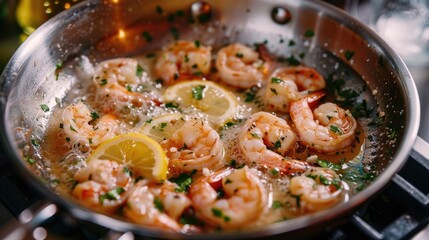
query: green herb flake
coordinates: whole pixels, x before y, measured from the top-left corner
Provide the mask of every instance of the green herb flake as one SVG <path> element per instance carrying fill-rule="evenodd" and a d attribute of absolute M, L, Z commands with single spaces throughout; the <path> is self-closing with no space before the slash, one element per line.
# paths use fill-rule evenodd
<path fill-rule="evenodd" d="M 197 39 L 194 43 L 197 48 L 200 48 L 201 44 L 202 43 L 198 40 Z"/>
<path fill-rule="evenodd" d="M 138 77 L 142 77 L 143 75 L 144 70 L 142 66 L 138 64 L 136 68 L 136 76 Z"/>
<path fill-rule="evenodd" d="M 71 139 L 68 137 L 67 137 L 64 139 L 68 142 L 70 142 Z"/>
<path fill-rule="evenodd" d="M 71 125 L 70 126 L 70 130 L 76 132 L 78 131 Z"/>
<path fill-rule="evenodd" d="M 290 196 L 296 199 L 296 205 L 299 209 L 301 206 L 300 202 L 301 200 L 301 195 L 293 195 L 291 194 Z"/>
<path fill-rule="evenodd" d="M 88 138 L 88 140 L 89 144 L 93 144 L 93 139 L 92 138 Z"/>
<path fill-rule="evenodd" d="M 152 42 L 153 40 L 153 38 L 149 32 L 145 31 L 142 33 L 143 38 L 148 42 Z"/>
<path fill-rule="evenodd" d="M 154 120 L 152 119 L 147 119 L 145 122 L 149 124 L 150 123 Z"/>
<path fill-rule="evenodd" d="M 155 198 L 154 201 L 155 208 L 159 210 L 160 212 L 164 212 L 164 206 L 162 202 L 159 198 Z"/>
<path fill-rule="evenodd" d="M 60 129 L 63 129 L 64 127 L 63 123 L 60 123 L 59 126 Z"/>
<path fill-rule="evenodd" d="M 184 61 L 187 62 L 189 62 L 190 59 L 189 59 L 188 55 L 185 55 L 184 57 Z"/>
<path fill-rule="evenodd" d="M 326 185 L 330 185 L 331 183 L 331 181 L 324 176 L 323 175 L 319 175 L 319 179 L 322 184 Z"/>
<path fill-rule="evenodd" d="M 28 163 L 32 165 L 33 164 L 36 162 L 33 158 L 29 157 L 26 158 L 26 159 Z"/>
<path fill-rule="evenodd" d="M 51 109 L 45 104 L 41 104 L 40 106 L 43 112 L 47 112 Z"/>
<path fill-rule="evenodd" d="M 305 37 L 313 37 L 315 34 L 313 30 L 312 29 L 308 29 L 304 34 Z"/>
<path fill-rule="evenodd" d="M 233 182 L 228 178 L 227 178 L 225 182 L 225 184 L 229 184 Z"/>
<path fill-rule="evenodd" d="M 128 85 L 127 83 L 126 88 L 128 92 L 133 92 L 132 86 L 129 84 Z"/>
<path fill-rule="evenodd" d="M 161 14 L 164 12 L 162 7 L 158 5 L 156 7 L 156 13 Z"/>
<path fill-rule="evenodd" d="M 293 55 L 291 55 L 291 56 L 287 58 L 287 61 L 290 66 L 297 66 L 301 64 L 301 62 Z"/>
<path fill-rule="evenodd" d="M 273 148 L 274 150 L 280 148 L 281 146 L 281 142 L 282 141 L 278 140 L 274 143 Z"/>
<path fill-rule="evenodd" d="M 165 107 L 168 108 L 178 108 L 179 106 L 179 104 L 172 102 L 167 102 L 169 103 L 165 103 Z"/>
<path fill-rule="evenodd" d="M 290 47 L 296 45 L 296 42 L 293 40 L 289 40 L 288 46 Z"/>
<path fill-rule="evenodd" d="M 244 54 L 243 56 L 243 53 L 238 52 L 234 55 L 238 58 L 243 58 Z"/>
<path fill-rule="evenodd" d="M 105 199 L 110 200 L 117 200 L 119 199 L 119 195 L 126 191 L 125 190 L 125 189 L 121 187 L 117 187 L 116 189 L 111 190 L 105 194 L 100 195 L 99 199 L 100 203 L 103 203 Z"/>
<path fill-rule="evenodd" d="M 204 95 L 203 96 L 203 91 L 205 88 L 205 86 L 203 85 L 198 85 L 200 86 L 193 87 L 192 90 L 192 96 L 194 99 L 199 100 L 203 99 Z"/>
<path fill-rule="evenodd" d="M 251 136 L 255 138 L 262 138 L 256 133 L 251 133 Z"/>
<path fill-rule="evenodd" d="M 194 170 L 192 172 L 188 174 L 186 173 L 181 173 L 178 177 L 172 178 L 169 179 L 169 181 L 176 183 L 178 186 L 179 187 L 174 190 L 177 192 L 187 192 L 189 188 L 193 181 L 192 178 L 192 176 L 196 174 L 197 172 L 198 171 Z"/>
<path fill-rule="evenodd" d="M 283 207 L 283 203 L 282 203 L 279 201 L 275 200 L 274 202 L 273 200 L 272 207 L 274 209 L 278 209 L 282 207 Z"/>
<path fill-rule="evenodd" d="M 339 127 L 335 125 L 330 125 L 329 127 L 330 131 L 331 131 L 339 135 L 342 135 L 343 133 Z"/>
<path fill-rule="evenodd" d="M 170 29 L 171 34 L 172 34 L 174 39 L 177 40 L 179 39 L 179 33 L 178 29 L 173 27 L 173 28 Z"/>
<path fill-rule="evenodd" d="M 220 217 L 219 218 L 223 217 L 223 213 L 220 209 L 214 208 L 211 209 L 213 215 L 216 217 Z"/>
<path fill-rule="evenodd" d="M 93 121 L 94 120 L 99 119 L 99 114 L 98 116 L 97 112 L 91 112 L 90 115 Z"/>
<path fill-rule="evenodd" d="M 167 123 L 166 122 L 162 122 L 161 124 L 160 122 L 160 131 L 164 131 L 164 130 L 167 125 Z"/>
<path fill-rule="evenodd" d="M 349 61 L 352 59 L 355 53 L 352 51 L 350 51 L 346 50 L 344 54 L 346 59 Z"/>
<path fill-rule="evenodd" d="M 107 79 L 102 79 L 100 82 L 100 86 L 106 85 L 108 83 Z"/>
<path fill-rule="evenodd" d="M 270 90 L 273 94 L 278 95 L 278 94 L 275 88 L 270 88 Z"/>
<path fill-rule="evenodd" d="M 57 63 L 56 64 L 56 69 L 61 69 L 63 66 L 63 62 L 61 61 Z"/>
<path fill-rule="evenodd" d="M 184 144 L 179 150 L 178 148 L 179 151 L 186 150 L 188 148 L 185 142 Z"/>
<path fill-rule="evenodd" d="M 40 145 L 38 141 L 39 140 L 33 139 L 31 139 L 31 142 L 33 146 L 38 147 Z"/>
<path fill-rule="evenodd" d="M 247 102 L 253 102 L 256 96 L 256 93 L 254 92 L 245 92 L 245 97 L 244 101 Z"/>
<path fill-rule="evenodd" d="M 271 79 L 271 83 L 282 83 L 283 81 L 283 80 L 279 78 L 274 77 L 272 78 Z"/>
<path fill-rule="evenodd" d="M 273 176 L 274 174 L 274 176 L 279 174 L 279 170 L 275 169 L 271 169 L 270 172 Z"/>
<path fill-rule="evenodd" d="M 220 199 L 224 198 L 225 194 L 225 191 L 223 189 L 219 189 L 217 192 L 217 196 L 216 199 Z"/>
<path fill-rule="evenodd" d="M 336 171 L 339 171 L 341 169 L 341 165 L 339 164 L 332 163 L 328 161 L 324 160 L 318 158 L 316 161 L 316 162 L 320 167 L 324 168 L 328 168 L 332 169 Z"/>

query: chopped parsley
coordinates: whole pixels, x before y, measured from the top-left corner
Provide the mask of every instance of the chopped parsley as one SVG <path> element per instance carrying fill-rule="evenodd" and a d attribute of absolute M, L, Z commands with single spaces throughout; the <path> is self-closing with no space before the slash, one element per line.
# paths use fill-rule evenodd
<path fill-rule="evenodd" d="M 157 5 L 156 7 L 156 11 L 158 14 L 162 14 L 163 12 L 163 8 L 161 6 Z"/>
<path fill-rule="evenodd" d="M 331 181 L 322 175 L 319 175 L 319 179 L 322 184 L 326 185 L 330 185 L 331 183 Z"/>
<path fill-rule="evenodd" d="M 187 148 L 187 146 L 185 142 L 184 145 L 179 149 L 178 150 L 180 151 L 188 149 Z"/>
<path fill-rule="evenodd" d="M 197 100 L 200 100 L 204 97 L 203 92 L 204 88 L 205 90 L 205 86 L 203 85 L 198 85 L 200 86 L 193 87 L 192 90 L 192 97 Z"/>
<path fill-rule="evenodd" d="M 228 222 L 232 219 L 228 216 L 225 216 L 222 211 L 223 210 L 221 210 L 217 208 L 212 208 L 211 210 L 213 215 L 216 217 L 220 218 L 224 218 L 222 219 L 226 222 Z"/>
<path fill-rule="evenodd" d="M 278 95 L 278 94 L 275 88 L 270 88 L 270 90 L 273 94 Z"/>
<path fill-rule="evenodd" d="M 305 37 L 313 37 L 315 33 L 314 32 L 312 29 L 308 29 L 304 34 Z"/>
<path fill-rule="evenodd" d="M 51 109 L 45 104 L 41 104 L 40 106 L 43 111 L 43 112 L 47 112 Z"/>
<path fill-rule="evenodd" d="M 238 52 L 234 55 L 238 58 L 243 58 L 244 54 L 243 56 L 243 53 Z"/>
<path fill-rule="evenodd" d="M 164 131 L 164 130 L 167 125 L 167 123 L 166 122 L 162 122 L 161 124 L 160 122 L 160 129 L 158 130 L 163 131 Z"/>
<path fill-rule="evenodd" d="M 274 209 L 278 209 L 282 207 L 283 207 L 283 203 L 282 203 L 279 201 L 275 200 L 274 202 L 273 200 L 272 207 Z"/>
<path fill-rule="evenodd" d="M 150 123 L 154 120 L 152 119 L 148 119 L 147 118 L 146 123 Z"/>
<path fill-rule="evenodd" d="M 181 173 L 178 177 L 172 178 L 169 179 L 169 181 L 176 183 L 178 186 L 179 187 L 174 190 L 177 192 L 187 192 L 189 188 L 192 183 L 192 176 L 196 174 L 197 172 L 197 170 L 193 170 L 192 172 L 188 174 L 186 173 Z"/>
<path fill-rule="evenodd" d="M 255 138 L 260 138 L 260 136 L 256 133 L 251 133 L 251 136 Z"/>
<path fill-rule="evenodd" d="M 355 52 L 351 51 L 346 50 L 344 54 L 346 59 L 349 61 L 351 60 L 354 55 L 354 53 Z"/>
<path fill-rule="evenodd" d="M 90 117 L 91 115 L 92 120 L 95 120 L 99 118 L 99 114 L 98 116 L 97 112 L 91 112 Z"/>
<path fill-rule="evenodd" d="M 143 38 L 148 42 L 152 42 L 153 40 L 153 38 L 149 32 L 145 31 L 142 33 Z"/>
<path fill-rule="evenodd" d="M 270 173 L 275 176 L 276 175 L 280 174 L 279 173 L 279 170 L 278 170 L 274 168 L 270 170 Z"/>
<path fill-rule="evenodd" d="M 278 140 L 274 143 L 273 148 L 275 150 L 281 147 L 281 140 Z"/>
<path fill-rule="evenodd" d="M 127 91 L 132 92 L 133 90 L 132 91 L 132 86 L 128 84 L 126 86 Z"/>
<path fill-rule="evenodd" d="M 31 142 L 33 146 L 38 147 L 39 145 L 39 144 L 38 140 L 34 139 L 31 139 Z"/>
<path fill-rule="evenodd" d="M 279 78 L 274 77 L 272 78 L 271 79 L 271 83 L 282 83 L 283 81 L 283 80 Z"/>
<path fill-rule="evenodd" d="M 184 61 L 187 62 L 189 62 L 189 58 L 188 55 L 185 55 L 184 57 Z"/>
<path fill-rule="evenodd" d="M 179 106 L 179 104 L 172 102 L 167 102 L 169 103 L 165 103 L 165 107 L 168 108 L 178 108 Z"/>
<path fill-rule="evenodd" d="M 289 40 L 288 46 L 290 47 L 296 45 L 295 41 L 293 40 Z"/>
<path fill-rule="evenodd" d="M 29 157 L 26 158 L 26 159 L 28 163 L 32 165 L 33 164 L 36 162 L 33 158 Z"/>
<path fill-rule="evenodd" d="M 316 161 L 316 162 L 320 167 L 325 168 L 329 168 L 334 170 L 337 171 L 341 169 L 341 165 L 339 164 L 332 163 L 328 161 L 324 160 L 318 158 Z"/>
<path fill-rule="evenodd" d="M 233 182 L 228 178 L 227 178 L 225 182 L 225 184 L 229 184 Z"/>
<path fill-rule="evenodd" d="M 101 87 L 102 86 L 107 84 L 108 83 L 107 79 L 102 79 L 100 82 Z"/>
<path fill-rule="evenodd" d="M 164 206 L 162 202 L 159 198 L 155 198 L 154 201 L 155 208 L 159 210 L 160 212 L 164 212 Z"/>
<path fill-rule="evenodd" d="M 177 28 L 174 27 L 170 29 L 171 34 L 172 34 L 174 39 L 177 40 L 179 39 L 179 32 Z"/>
<path fill-rule="evenodd" d="M 201 44 L 199 40 L 196 40 L 194 43 L 197 48 L 198 48 L 202 45 Z"/>
<path fill-rule="evenodd" d="M 126 191 L 125 190 L 125 189 L 121 187 L 117 187 L 116 189 L 111 190 L 105 194 L 100 195 L 99 199 L 100 203 L 103 203 L 105 199 L 110 200 L 117 200 L 119 199 L 119 195 Z"/>
<path fill-rule="evenodd" d="M 71 125 L 70 126 L 70 130 L 76 132 L 78 131 Z"/>
<path fill-rule="evenodd" d="M 296 205 L 299 209 L 301 206 L 300 202 L 301 200 L 301 195 L 294 195 L 290 194 L 290 196 L 296 199 Z"/>
<path fill-rule="evenodd" d="M 342 131 L 338 126 L 334 125 L 330 125 L 329 127 L 330 131 L 331 131 L 339 135 L 342 135 L 343 133 Z"/>
<path fill-rule="evenodd" d="M 255 97 L 256 97 L 256 93 L 252 91 L 248 92 L 243 93 L 245 94 L 245 98 L 244 101 L 246 102 L 250 102 L 254 101 Z"/>
<path fill-rule="evenodd" d="M 136 76 L 140 77 L 144 76 L 143 75 L 144 70 L 142 66 L 138 64 L 136 68 Z"/>

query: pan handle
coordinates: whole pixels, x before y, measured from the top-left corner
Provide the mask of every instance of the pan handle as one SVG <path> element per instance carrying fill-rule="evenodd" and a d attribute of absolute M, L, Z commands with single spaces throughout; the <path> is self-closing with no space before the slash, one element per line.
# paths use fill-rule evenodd
<path fill-rule="evenodd" d="M 51 202 L 45 201 L 41 201 L 31 206 L 19 214 L 17 221 L 10 222 L 0 229 L 0 239 L 9 240 L 14 240 L 25 239 L 29 232 L 33 231 L 34 238 L 37 238 L 36 234 L 44 234 L 42 229 L 42 232 L 35 231 L 39 228 L 36 228 L 57 214 L 58 210 L 57 206 Z"/>

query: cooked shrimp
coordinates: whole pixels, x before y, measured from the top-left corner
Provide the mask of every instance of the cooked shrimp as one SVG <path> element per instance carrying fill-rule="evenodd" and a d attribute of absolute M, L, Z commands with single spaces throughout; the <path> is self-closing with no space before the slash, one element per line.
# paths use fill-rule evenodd
<path fill-rule="evenodd" d="M 355 119 L 348 110 L 346 110 L 333 103 L 325 103 L 321 105 L 312 112 L 309 103 L 310 99 L 314 96 L 310 96 L 299 100 L 292 102 L 290 106 L 290 115 L 298 132 L 301 142 L 310 148 L 323 153 L 331 153 L 336 152 L 349 146 L 352 144 L 355 138 L 355 134 L 357 123 Z M 318 95 L 316 93 L 312 95 Z"/>
<path fill-rule="evenodd" d="M 157 59 L 155 65 L 155 72 L 163 79 L 165 84 L 172 84 L 176 80 L 183 77 L 184 74 L 187 78 L 193 77 L 190 75 L 205 75 L 210 72 L 211 56 L 211 47 L 203 46 L 194 42 L 184 41 L 177 41 L 164 50 Z"/>
<path fill-rule="evenodd" d="M 179 187 L 175 184 L 168 181 L 161 183 L 149 182 L 144 180 L 137 183 L 137 186 L 134 188 L 129 197 L 125 208 L 124 209 L 124 214 L 127 218 L 136 223 L 159 228 L 175 231 L 181 231 L 184 227 L 177 222 L 183 213 L 191 204 L 191 202 L 187 196 L 183 193 L 174 191 Z"/>
<path fill-rule="evenodd" d="M 296 141 L 296 135 L 286 121 L 267 112 L 258 112 L 249 117 L 238 137 L 239 141 L 239 147 L 249 163 L 256 163 L 257 165 L 272 169 L 277 169 L 282 173 L 286 174 L 301 173 L 305 171 L 308 167 L 307 163 L 296 160 L 287 159 L 283 157 Z"/>
<path fill-rule="evenodd" d="M 137 59 L 127 58 L 118 58 L 101 62 L 96 68 L 93 80 L 96 87 L 95 100 L 98 108 L 102 109 L 103 112 L 108 113 L 112 113 L 119 116 L 124 109 L 134 107 L 139 108 L 143 106 L 149 107 L 147 106 L 158 104 L 156 97 L 148 93 L 144 93 L 133 91 L 138 88 L 138 84 L 141 83 L 142 67 L 138 65 Z"/>
<path fill-rule="evenodd" d="M 95 147 L 104 141 L 115 136 L 115 132 L 119 123 L 116 117 L 110 114 L 106 114 L 100 118 L 95 112 L 91 112 L 90 108 L 83 102 L 79 101 L 68 106 L 64 110 L 62 116 L 62 127 L 66 137 L 67 141 L 69 141 L 72 146 L 78 146 L 82 150 L 88 150 L 89 147 Z"/>
<path fill-rule="evenodd" d="M 219 135 L 211 126 L 200 119 L 192 118 L 181 127 L 173 133 L 171 138 L 160 142 L 170 160 L 169 163 L 170 170 L 182 172 L 181 171 L 189 172 L 195 169 L 200 171 L 204 168 L 215 169 L 223 164 L 223 159 L 224 151 L 222 142 Z"/>
<path fill-rule="evenodd" d="M 78 183 L 73 190 L 72 195 L 82 204 L 92 209 L 105 212 L 112 213 L 122 205 L 123 205 L 128 194 L 128 190 L 132 187 L 133 182 L 128 170 L 125 166 L 112 161 L 104 160 L 93 160 L 84 168 L 75 173 L 74 178 Z"/>
<path fill-rule="evenodd" d="M 308 95 L 309 92 L 320 90 L 325 88 L 326 84 L 324 79 L 315 69 L 302 66 L 296 67 L 289 67 L 277 69 L 270 77 L 265 88 L 264 99 L 265 106 L 272 110 L 280 112 L 288 112 L 290 102 L 300 99 Z"/>
<path fill-rule="evenodd" d="M 189 192 L 191 200 L 198 216 L 212 225 L 219 226 L 226 229 L 231 228 L 243 227 L 247 223 L 251 222 L 263 214 L 267 204 L 267 194 L 261 180 L 247 167 L 237 170 L 228 169 L 219 171 L 209 176 L 202 176 L 196 182 L 191 185 Z M 220 191 L 225 194 L 219 198 Z"/>
<path fill-rule="evenodd" d="M 236 87 L 245 88 L 249 88 L 262 82 L 265 74 L 267 70 L 263 61 L 259 58 L 259 54 L 250 48 L 239 43 L 235 43 L 227 46 L 221 49 L 217 54 L 216 66 L 218 70 L 221 80 L 228 84 Z"/>
<path fill-rule="evenodd" d="M 340 202 L 345 197 L 344 193 L 345 189 L 342 185 L 341 181 L 338 175 L 332 169 L 315 167 L 310 169 L 304 174 L 300 176 L 293 177 L 290 182 L 289 190 L 291 195 L 296 198 L 300 198 L 296 202 L 297 207 L 299 212 L 303 213 L 308 212 L 315 212 L 329 208 Z"/>

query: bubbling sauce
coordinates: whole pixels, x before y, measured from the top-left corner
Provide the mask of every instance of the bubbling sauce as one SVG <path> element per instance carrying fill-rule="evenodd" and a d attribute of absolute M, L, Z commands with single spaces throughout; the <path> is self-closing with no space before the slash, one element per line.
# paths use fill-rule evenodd
<path fill-rule="evenodd" d="M 84 87 L 79 91 L 72 92 L 68 97 L 68 103 L 54 110 L 40 152 L 43 158 L 51 162 L 52 173 L 56 178 L 55 190 L 91 208 L 85 195 L 99 191 L 91 203 L 97 205 L 97 209 L 104 213 L 148 226 L 178 231 L 192 232 L 251 228 L 289 219 L 331 208 L 348 200 L 349 196 L 360 190 L 365 184 L 362 168 L 366 137 L 364 121 L 357 120 L 351 143 L 334 151 L 325 152 L 300 141 L 296 125 L 285 106 L 285 111 L 273 111 L 266 106 L 264 98 L 269 90 L 275 95 L 279 94 L 277 88 L 267 89 L 267 82 L 277 84 L 299 80 L 269 76 L 273 71 L 282 67 L 299 68 L 285 63 L 274 62 L 248 47 L 238 46 L 220 63 L 219 51 L 215 51 L 199 42 L 181 42 L 183 49 L 177 49 L 176 43 L 155 53 L 155 57 L 147 58 L 150 52 L 132 58 L 114 59 L 92 65 L 86 57 L 82 57 L 82 71 L 76 75 Z M 189 122 L 194 121 L 213 130 L 221 143 L 223 152 L 216 167 L 182 171 L 178 168 L 170 169 L 166 182 L 155 182 L 149 177 L 120 173 L 87 162 L 88 157 L 104 141 L 93 143 L 107 122 L 103 122 L 105 116 L 112 115 L 117 126 L 108 128 L 115 136 L 138 131 L 158 118 L 170 114 L 180 114 Z M 236 104 L 231 106 L 233 114 L 226 121 L 214 123 L 206 110 L 217 106 L 198 107 L 194 104 L 184 104 L 179 95 L 172 101 L 166 101 L 165 93 L 172 86 L 196 80 L 213 82 L 231 96 Z M 270 118 L 285 120 L 297 137 L 285 152 L 279 153 L 284 140 L 270 141 L 268 135 L 277 134 L 270 124 L 264 125 L 266 133 L 261 133 L 243 127 L 254 114 L 262 111 L 271 113 Z M 312 109 L 326 102 L 335 101 L 335 97 L 324 86 L 320 89 L 303 88 L 303 82 L 290 87 L 296 96 L 289 96 L 288 105 L 295 101 L 311 97 L 315 91 L 327 95 L 309 103 Z M 65 111 L 72 106 L 82 108 L 83 104 L 88 110 L 90 118 L 78 123 L 76 115 L 71 119 L 66 119 Z M 240 136 L 243 131 L 248 131 L 249 141 L 265 144 L 264 148 L 248 155 L 245 151 Z M 203 91 L 209 87 L 200 86 L 192 87 L 192 98 L 194 103 L 205 97 Z M 301 163 L 302 169 L 298 171 L 276 167 L 276 162 Z M 211 185 L 213 194 L 217 194 L 209 205 L 200 206 L 209 196 L 203 195 Z M 87 142 L 73 139 L 80 127 L 86 129 L 81 133 L 90 135 Z M 212 52 L 214 60 L 197 54 L 203 46 Z M 345 134 L 335 122 L 326 128 L 338 135 Z M 120 200 L 114 211 L 104 210 L 103 204 L 113 204 L 116 198 Z M 252 74 L 256 75 L 255 82 L 235 85 L 233 81 L 248 81 Z M 123 177 L 132 179 L 128 185 L 118 187 Z M 162 150 L 173 154 L 181 149 L 170 147 Z M 201 178 L 207 178 L 208 186 L 193 186 L 201 183 Z M 209 65 L 209 71 L 199 69 L 198 64 Z M 119 168 L 132 172 L 134 167 L 125 165 Z M 261 160 L 249 160 L 249 156 L 259 155 Z M 338 112 L 327 113 L 329 121 Z M 175 214 L 169 208 L 184 208 Z M 196 127 L 188 135 L 192 135 L 201 130 Z M 174 133 L 180 129 L 175 129 L 169 137 L 174 138 Z M 210 178 L 219 173 L 224 177 Z M 172 182 L 176 184 L 173 190 L 169 189 Z M 204 213 L 203 207 L 210 209 L 209 213 Z M 173 199 L 181 199 L 175 206 Z M 272 159 L 268 156 L 273 156 L 273 163 L 265 164 Z M 295 75 L 305 74 L 296 70 Z M 86 170 L 88 177 L 81 177 Z M 229 192 L 232 184 L 237 187 Z M 160 73 L 159 61 L 163 61 Z M 304 81 L 312 81 L 311 75 Z M 352 117 L 348 109 L 345 115 Z M 190 147 L 184 144 L 182 151 Z M 358 175 L 361 180 L 351 177 Z M 207 142 L 195 142 L 202 145 Z M 208 145 L 210 151 L 214 145 Z M 209 141 L 201 136 L 202 141 Z M 263 190 L 257 191 L 259 185 Z M 226 66 L 230 69 L 219 69 Z"/>

